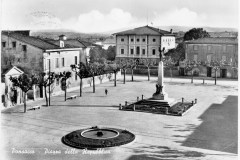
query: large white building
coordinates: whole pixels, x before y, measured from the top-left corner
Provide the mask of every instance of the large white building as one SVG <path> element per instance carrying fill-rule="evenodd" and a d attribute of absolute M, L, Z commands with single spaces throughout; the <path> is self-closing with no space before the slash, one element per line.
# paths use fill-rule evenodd
<path fill-rule="evenodd" d="M 129 59 L 137 60 L 138 59 L 150 59 L 156 63 L 160 60 L 159 59 L 160 49 L 165 51 L 165 52 L 170 49 L 175 48 L 175 37 L 173 33 L 172 35 L 172 32 L 162 30 L 147 25 L 142 27 L 136 28 L 133 29 L 120 32 L 114 34 L 116 37 L 116 60 Z"/>

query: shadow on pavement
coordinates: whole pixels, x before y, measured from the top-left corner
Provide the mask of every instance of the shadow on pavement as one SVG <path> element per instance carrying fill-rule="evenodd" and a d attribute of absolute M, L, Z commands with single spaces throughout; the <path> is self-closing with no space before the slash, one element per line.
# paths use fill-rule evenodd
<path fill-rule="evenodd" d="M 170 147 L 164 146 L 157 146 L 153 145 L 151 146 L 143 146 L 135 148 L 133 150 L 135 154 L 128 158 L 128 160 L 157 160 L 161 159 L 162 160 L 166 159 L 169 160 L 169 159 L 173 160 L 177 158 L 190 158 L 188 157 L 195 158 L 201 158 L 205 157 L 205 154 L 195 151 L 184 151 L 168 148 Z"/>
<path fill-rule="evenodd" d="M 56 106 L 66 107 L 110 107 L 117 108 L 120 106 L 113 106 L 109 105 L 111 106 L 107 105 L 52 105 L 49 107 L 54 106 L 58 107 Z"/>
<path fill-rule="evenodd" d="M 228 152 L 237 154 L 238 148 L 238 102 L 238 97 L 236 96 L 228 96 L 225 101 L 221 104 L 213 104 L 199 117 L 202 121 L 201 125 L 194 129 L 194 132 L 189 136 L 187 138 L 184 142 L 179 142 L 177 143 L 182 143 L 183 146 L 199 148 L 214 150 Z"/>

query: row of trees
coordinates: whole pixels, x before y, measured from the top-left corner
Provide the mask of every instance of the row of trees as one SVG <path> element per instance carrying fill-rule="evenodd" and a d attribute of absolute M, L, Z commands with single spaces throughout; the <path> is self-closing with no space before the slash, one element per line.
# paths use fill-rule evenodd
<path fill-rule="evenodd" d="M 61 88 L 65 93 L 65 100 L 66 102 L 67 92 L 67 80 L 72 76 L 70 71 L 66 72 L 55 73 L 53 72 L 44 73 L 29 75 L 31 74 L 23 74 L 18 77 L 10 77 L 10 81 L 12 82 L 14 88 L 15 87 L 19 87 L 22 91 L 24 94 L 24 112 L 26 112 L 26 96 L 28 91 L 31 90 L 34 85 L 36 86 L 43 87 L 44 89 L 45 96 L 46 102 L 46 106 L 50 106 L 50 95 L 54 88 L 53 82 L 57 81 L 61 83 Z M 115 76 L 114 86 L 116 86 L 116 75 L 119 70 L 119 67 L 114 63 L 97 63 L 99 62 L 90 63 L 86 65 L 82 62 L 78 65 L 70 65 L 72 71 L 76 73 L 80 79 L 80 98 L 82 95 L 82 82 L 83 78 L 87 78 L 91 77 L 93 81 L 93 93 L 95 93 L 95 76 L 99 76 L 100 80 L 103 74 L 109 73 L 110 75 L 114 72 Z M 47 92 L 47 91 L 49 91 L 49 96 Z"/>

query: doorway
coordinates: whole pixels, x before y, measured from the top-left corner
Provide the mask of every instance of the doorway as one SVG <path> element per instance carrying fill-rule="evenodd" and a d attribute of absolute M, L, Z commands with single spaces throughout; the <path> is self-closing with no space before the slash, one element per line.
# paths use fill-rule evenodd
<path fill-rule="evenodd" d="M 227 69 L 221 69 L 221 78 L 226 78 L 227 76 Z"/>
<path fill-rule="evenodd" d="M 207 67 L 207 77 L 211 77 L 212 73 L 212 67 Z"/>

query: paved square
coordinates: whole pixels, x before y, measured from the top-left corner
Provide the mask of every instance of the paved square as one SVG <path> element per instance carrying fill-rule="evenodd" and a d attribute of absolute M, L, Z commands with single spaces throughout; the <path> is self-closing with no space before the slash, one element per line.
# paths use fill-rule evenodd
<path fill-rule="evenodd" d="M 194 80 L 194 84 L 191 84 L 189 79 L 165 78 L 166 91 L 170 97 L 181 101 L 182 96 L 189 101 L 197 98 L 198 102 L 189 112 L 182 117 L 148 113 L 118 110 L 118 106 L 121 102 L 122 106 L 125 101 L 136 101 L 137 96 L 151 97 L 155 90 L 155 83 L 158 77 L 153 77 L 148 82 L 146 76 L 134 76 L 135 82 L 130 82 L 130 76 L 126 76 L 128 81 L 124 85 L 121 80 L 117 83 L 117 87 L 114 87 L 113 82 L 104 83 L 96 86 L 96 93 L 92 93 L 92 88 L 83 88 L 83 97 L 78 97 L 75 99 L 64 101 L 64 96 L 62 95 L 51 98 L 51 106 L 42 108 L 37 110 L 30 110 L 26 113 L 22 113 L 24 107 L 18 106 L 2 111 L 1 117 L 2 123 L 1 127 L 3 141 L 1 146 L 1 150 L 6 159 L 65 159 L 123 159 L 129 160 L 160 159 L 237 159 L 238 125 L 238 107 L 237 103 L 238 99 L 238 90 L 237 81 L 225 80 L 227 81 L 219 81 L 216 87 L 213 81 L 207 80 L 204 86 L 201 80 Z M 136 135 L 135 141 L 126 145 L 106 149 L 102 152 L 92 152 L 71 148 L 65 145 L 61 142 L 61 138 L 68 133 L 76 130 L 97 125 L 101 126 L 121 128 L 129 130 Z M 42 100 L 26 104 L 29 107 L 35 104 L 44 105 L 46 100 Z M 31 151 L 35 154 L 18 153 L 25 150 Z M 67 94 L 69 95 L 79 95 L 79 90 Z M 110 92 L 105 97 L 105 87 Z"/>

